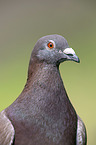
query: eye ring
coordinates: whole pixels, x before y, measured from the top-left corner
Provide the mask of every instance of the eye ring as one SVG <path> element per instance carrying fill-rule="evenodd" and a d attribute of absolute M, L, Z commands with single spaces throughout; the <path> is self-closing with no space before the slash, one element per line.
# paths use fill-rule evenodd
<path fill-rule="evenodd" d="M 54 48 L 54 44 L 51 42 L 50 41 L 47 45 L 49 49 L 50 47 L 50 49 Z"/>

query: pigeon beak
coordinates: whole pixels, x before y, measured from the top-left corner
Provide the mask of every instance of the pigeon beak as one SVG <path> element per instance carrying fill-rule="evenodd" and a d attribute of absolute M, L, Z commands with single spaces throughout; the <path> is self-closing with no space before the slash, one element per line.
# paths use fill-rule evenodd
<path fill-rule="evenodd" d="M 75 51 L 71 48 L 66 48 L 63 52 L 66 56 L 67 60 L 69 60 L 76 61 L 74 62 L 80 63 L 80 60 L 75 53 Z"/>

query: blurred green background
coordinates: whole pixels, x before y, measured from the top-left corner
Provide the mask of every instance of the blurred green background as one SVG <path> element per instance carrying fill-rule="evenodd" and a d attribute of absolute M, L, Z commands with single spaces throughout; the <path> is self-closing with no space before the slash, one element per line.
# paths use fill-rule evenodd
<path fill-rule="evenodd" d="M 4 109 L 12 103 L 18 96 L 21 92 L 23 88 L 26 81 L 27 76 L 27 72 L 29 60 L 32 49 L 39 38 L 45 35 L 52 34 L 60 34 L 66 38 L 70 47 L 74 48 L 82 63 L 78 64 L 73 62 L 65 62 L 60 65 L 60 69 L 64 84 L 70 99 L 77 112 L 82 119 L 86 125 L 88 137 L 88 145 L 96 145 L 96 94 L 96 59 L 96 4 L 96 0 L 38 0 L 40 1 L 32 0 L 15 0 L 17 1 L 9 0 L 0 0 L 0 111 Z"/>

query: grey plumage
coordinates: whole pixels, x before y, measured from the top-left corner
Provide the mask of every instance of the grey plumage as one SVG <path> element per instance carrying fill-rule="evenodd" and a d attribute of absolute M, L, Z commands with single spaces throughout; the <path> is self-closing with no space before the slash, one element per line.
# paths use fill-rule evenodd
<path fill-rule="evenodd" d="M 11 145 L 12 143 L 15 145 L 86 145 L 86 131 L 85 127 L 83 123 L 76 113 L 68 97 L 61 78 L 59 71 L 59 64 L 64 61 L 69 60 L 80 62 L 79 58 L 76 55 L 73 49 L 69 47 L 67 42 L 65 38 L 59 35 L 49 35 L 43 37 L 38 40 L 32 52 L 29 64 L 28 73 L 28 78 L 25 87 L 20 95 L 10 106 L 0 113 L 0 145 Z"/>
<path fill-rule="evenodd" d="M 85 145 L 87 141 L 87 138 L 86 129 L 84 124 L 80 117 L 78 115 L 77 128 L 77 134 L 76 141 L 76 145 Z"/>
<path fill-rule="evenodd" d="M 0 114 L 0 145 L 11 145 L 13 143 L 15 132 L 13 125 L 12 125 L 10 120 L 7 118 L 5 110 L 4 112 L 3 110 Z"/>

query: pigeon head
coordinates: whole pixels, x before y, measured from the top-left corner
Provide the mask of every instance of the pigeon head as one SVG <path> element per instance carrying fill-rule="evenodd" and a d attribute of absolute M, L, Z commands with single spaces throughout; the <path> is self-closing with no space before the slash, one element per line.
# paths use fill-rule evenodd
<path fill-rule="evenodd" d="M 59 35 L 55 35 L 57 34 L 53 35 L 48 35 L 43 37 L 38 40 L 32 52 L 32 54 L 31 59 L 35 59 L 37 60 L 46 62 L 48 64 L 54 64 L 59 65 L 60 63 L 65 61 L 68 60 L 74 61 L 79 63 L 80 62 L 78 57 L 76 55 L 74 50 L 68 46 L 67 40 L 63 37 Z"/>

